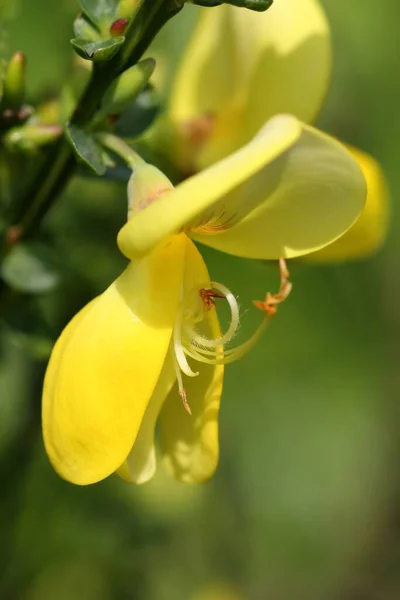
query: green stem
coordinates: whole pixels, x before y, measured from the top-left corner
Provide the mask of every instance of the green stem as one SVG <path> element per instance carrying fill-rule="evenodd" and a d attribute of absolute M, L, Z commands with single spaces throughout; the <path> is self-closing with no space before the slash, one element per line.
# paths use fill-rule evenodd
<path fill-rule="evenodd" d="M 134 170 L 139 166 L 145 164 L 145 161 L 141 158 L 139 154 L 124 142 L 124 141 L 113 134 L 104 132 L 97 134 L 97 138 L 102 145 L 112 151 L 113 153 L 122 158 L 131 169 Z"/>

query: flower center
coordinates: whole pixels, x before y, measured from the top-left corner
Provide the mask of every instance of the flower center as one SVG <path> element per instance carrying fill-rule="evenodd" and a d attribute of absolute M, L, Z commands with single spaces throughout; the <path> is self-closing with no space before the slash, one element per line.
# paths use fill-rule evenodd
<path fill-rule="evenodd" d="M 174 329 L 173 338 L 174 361 L 179 390 L 185 409 L 191 414 L 183 382 L 183 375 L 190 377 L 196 377 L 199 373 L 189 365 L 188 358 L 198 362 L 214 365 L 231 363 L 239 359 L 253 347 L 260 337 L 263 331 L 271 319 L 276 314 L 279 304 L 287 298 L 292 288 L 284 259 L 280 259 L 279 263 L 280 271 L 280 288 L 276 294 L 267 293 L 264 301 L 253 301 L 254 305 L 263 312 L 263 320 L 254 332 L 251 337 L 241 344 L 232 347 L 231 343 L 238 329 L 240 322 L 240 313 L 237 299 L 229 289 L 221 283 L 209 282 L 193 290 L 182 299 Z M 227 301 L 230 313 L 228 326 L 226 330 L 215 337 L 204 335 L 203 330 L 212 330 L 209 312 L 216 310 L 216 299 L 222 299 Z"/>

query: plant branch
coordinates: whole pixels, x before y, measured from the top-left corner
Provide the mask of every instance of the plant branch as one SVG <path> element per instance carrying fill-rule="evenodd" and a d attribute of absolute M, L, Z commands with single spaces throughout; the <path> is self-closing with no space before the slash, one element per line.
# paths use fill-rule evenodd
<path fill-rule="evenodd" d="M 182 8 L 183 3 L 175 0 L 143 0 L 137 13 L 126 33 L 126 39 L 118 55 L 105 63 L 94 63 L 91 78 L 84 93 L 77 105 L 70 122 L 81 126 L 88 125 L 95 114 L 105 92 L 114 79 L 129 66 L 136 64 L 154 37 L 164 24 Z M 26 190 L 22 200 L 20 212 L 9 226 L 0 253 L 0 264 L 12 247 L 21 240 L 33 235 L 43 219 L 74 173 L 76 164 L 72 149 L 66 140 L 62 139 L 49 148 L 43 163 L 36 176 Z M 5 286 L 0 286 L 0 298 L 5 290 Z"/>

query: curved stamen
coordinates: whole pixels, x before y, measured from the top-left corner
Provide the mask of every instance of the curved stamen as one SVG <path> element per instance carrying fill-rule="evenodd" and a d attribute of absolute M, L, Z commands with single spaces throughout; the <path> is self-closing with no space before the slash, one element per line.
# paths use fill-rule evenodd
<path fill-rule="evenodd" d="M 240 319 L 238 302 L 230 290 L 224 285 L 217 282 L 211 282 L 206 286 L 198 288 L 184 298 L 178 313 L 173 335 L 174 351 L 174 360 L 179 390 L 185 409 L 190 413 L 190 408 L 187 401 L 186 392 L 183 386 L 182 373 L 191 377 L 198 376 L 198 372 L 193 371 L 188 362 L 187 357 L 201 363 L 214 365 L 229 364 L 241 358 L 253 347 L 260 338 L 265 328 L 277 311 L 278 306 L 288 297 L 292 288 L 284 259 L 280 259 L 279 263 L 280 271 L 280 288 L 276 294 L 267 293 L 264 301 L 253 301 L 254 305 L 265 313 L 261 323 L 248 340 L 232 348 L 226 348 L 230 343 L 238 330 Z M 200 333 L 197 327 L 208 318 L 207 314 L 216 308 L 215 298 L 221 298 L 227 300 L 230 311 L 230 318 L 228 328 L 223 334 L 213 338 Z"/>
<path fill-rule="evenodd" d="M 210 338 L 202 335 L 193 327 L 189 323 L 185 330 L 194 345 L 204 348 L 217 348 L 218 346 L 222 346 L 230 342 L 234 336 L 239 326 L 239 307 L 236 298 L 228 288 L 222 284 L 215 282 L 211 282 L 209 287 L 213 290 L 216 290 L 222 294 L 218 296 L 224 298 L 228 301 L 231 313 L 230 321 L 228 329 L 223 335 L 216 338 Z M 201 288 L 199 292 L 201 298 L 204 296 L 203 292 L 205 288 Z M 208 310 L 208 304 L 206 310 Z"/>
<path fill-rule="evenodd" d="M 182 327 L 183 323 L 182 314 L 182 309 L 179 309 L 174 329 L 173 336 L 174 349 L 177 362 L 181 371 L 190 377 L 194 377 L 198 375 L 198 372 L 194 372 L 190 367 L 187 361 L 185 354 L 184 347 L 182 343 Z"/>

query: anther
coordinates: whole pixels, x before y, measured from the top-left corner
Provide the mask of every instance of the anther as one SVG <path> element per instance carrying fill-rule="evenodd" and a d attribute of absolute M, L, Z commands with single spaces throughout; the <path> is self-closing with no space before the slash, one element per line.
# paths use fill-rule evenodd
<path fill-rule="evenodd" d="M 215 298 L 220 298 L 222 299 L 227 298 L 223 294 L 219 292 L 214 289 L 207 289 L 203 288 L 199 290 L 199 294 L 204 306 L 205 310 L 209 311 L 216 306 Z"/>
<path fill-rule="evenodd" d="M 184 388 L 180 388 L 182 389 L 179 389 L 179 394 L 181 398 L 185 409 L 189 415 L 192 415 L 191 409 L 188 403 L 187 398 L 186 391 Z"/>
<path fill-rule="evenodd" d="M 276 315 L 278 307 L 289 295 L 292 289 L 292 284 L 289 280 L 290 275 L 284 258 L 279 259 L 280 277 L 280 286 L 279 291 L 275 294 L 267 293 L 264 301 L 253 301 L 253 304 L 258 308 L 266 313 L 270 318 Z"/>

